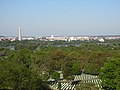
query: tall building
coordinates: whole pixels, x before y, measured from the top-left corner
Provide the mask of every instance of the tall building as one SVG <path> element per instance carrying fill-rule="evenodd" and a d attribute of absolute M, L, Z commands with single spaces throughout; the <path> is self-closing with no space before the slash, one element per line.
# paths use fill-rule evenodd
<path fill-rule="evenodd" d="M 19 25 L 19 35 L 18 40 L 21 41 L 22 39 L 21 29 Z"/>

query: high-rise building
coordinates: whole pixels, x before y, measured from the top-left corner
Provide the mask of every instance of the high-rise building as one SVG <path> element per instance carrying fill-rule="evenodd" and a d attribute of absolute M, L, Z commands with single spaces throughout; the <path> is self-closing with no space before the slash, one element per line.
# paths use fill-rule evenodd
<path fill-rule="evenodd" d="M 22 39 L 21 29 L 19 25 L 19 35 L 18 40 L 21 41 Z"/>

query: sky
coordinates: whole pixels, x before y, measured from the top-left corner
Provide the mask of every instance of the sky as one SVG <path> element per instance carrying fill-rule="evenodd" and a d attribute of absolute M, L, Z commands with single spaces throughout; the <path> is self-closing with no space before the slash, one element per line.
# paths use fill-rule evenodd
<path fill-rule="evenodd" d="M 88 35 L 120 35 L 120 0 L 0 0 L 0 36 L 18 36 L 18 27 L 21 26 L 22 34 L 24 36 L 48 36 L 52 35 L 57 36 L 69 36 Z"/>

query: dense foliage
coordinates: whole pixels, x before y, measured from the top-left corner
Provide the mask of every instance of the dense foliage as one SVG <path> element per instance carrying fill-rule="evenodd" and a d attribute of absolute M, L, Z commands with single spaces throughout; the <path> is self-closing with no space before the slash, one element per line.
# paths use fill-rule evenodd
<path fill-rule="evenodd" d="M 57 72 L 53 72 L 51 76 L 52 76 L 52 79 L 59 79 L 60 78 L 60 74 Z"/>
<path fill-rule="evenodd" d="M 120 58 L 111 58 L 113 59 L 109 59 L 108 62 L 106 62 L 104 66 L 101 70 L 100 75 L 99 75 L 102 81 L 102 85 L 105 90 L 120 90 Z"/>
<path fill-rule="evenodd" d="M 23 89 L 30 90 L 35 90 L 37 89 L 42 90 L 47 89 L 47 87 L 38 76 L 36 73 L 27 68 L 22 65 L 19 65 L 13 62 L 5 61 L 0 61 L 0 89 L 10 89 L 19 90 Z"/>
<path fill-rule="evenodd" d="M 17 41 L 13 42 L 7 41 L 4 41 L 0 42 L 1 47 L 0 50 L 0 85 L 1 89 L 10 88 L 14 89 L 25 88 L 31 89 L 32 87 L 32 90 L 38 88 L 43 88 L 47 87 L 45 83 L 42 81 L 44 81 L 50 78 L 50 76 L 54 76 L 55 80 L 59 78 L 57 74 L 54 72 L 62 71 L 64 78 L 70 80 L 74 79 L 73 75 L 78 75 L 82 73 L 97 75 L 100 73 L 100 69 L 104 67 L 104 63 L 109 59 L 107 58 L 120 58 L 120 45 L 119 41 L 105 41 L 108 43 L 90 42 L 82 42 L 74 41 L 70 42 L 58 41 L 53 42 L 37 41 L 23 41 L 19 42 Z M 118 77 L 114 81 L 116 85 L 120 83 L 116 84 L 117 80 L 119 80 L 119 67 L 113 75 L 118 75 Z M 8 46 L 13 46 L 15 50 L 11 50 Z M 101 78 L 105 78 L 103 77 L 101 76 Z M 117 86 L 118 87 L 113 87 L 115 88 L 119 87 Z M 106 69 L 106 64 L 105 67 Z M 114 84 L 113 82 L 112 85 Z M 45 89 L 40 89 L 43 90 Z"/>

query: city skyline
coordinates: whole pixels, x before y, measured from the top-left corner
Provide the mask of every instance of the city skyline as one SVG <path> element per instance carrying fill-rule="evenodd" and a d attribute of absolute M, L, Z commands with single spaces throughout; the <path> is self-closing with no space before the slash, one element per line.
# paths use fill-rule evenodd
<path fill-rule="evenodd" d="M 70 36 L 87 35 L 91 36 L 92 35 L 120 35 L 120 14 L 119 9 L 120 11 L 120 5 L 119 7 L 120 1 L 118 0 L 101 0 L 95 1 L 97 0 L 86 0 L 82 1 L 76 0 L 39 0 L 13 0 L 1 0 L 0 3 L 0 36 L 18 36 L 18 29 L 19 25 L 21 26 L 22 30 L 22 35 L 25 36 L 48 36 L 52 35 L 57 36 Z"/>

